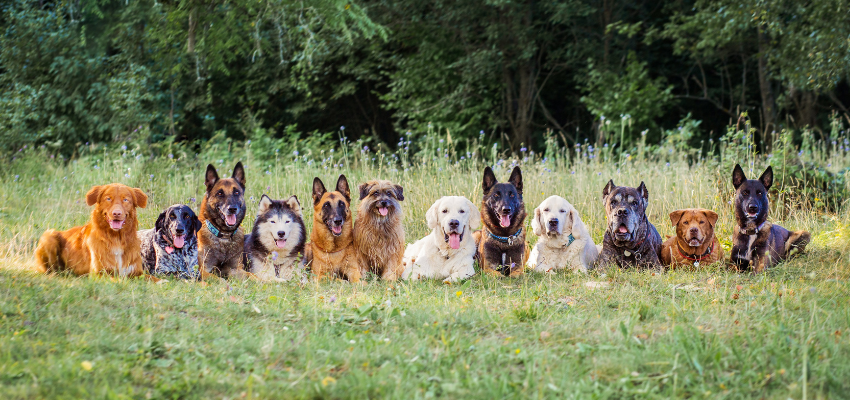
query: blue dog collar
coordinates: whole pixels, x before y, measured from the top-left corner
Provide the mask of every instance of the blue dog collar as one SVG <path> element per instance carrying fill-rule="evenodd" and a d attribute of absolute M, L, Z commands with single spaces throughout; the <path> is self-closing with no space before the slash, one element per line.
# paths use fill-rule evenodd
<path fill-rule="evenodd" d="M 494 239 L 500 242 L 509 244 L 513 244 L 515 238 L 521 234 L 523 230 L 521 227 L 516 233 L 510 236 L 505 237 L 496 235 L 491 232 L 487 229 L 487 233 Z"/>
<path fill-rule="evenodd" d="M 221 231 L 212 225 L 210 221 L 208 220 L 206 220 L 206 225 L 209 231 L 217 237 L 222 237 Z"/>
<path fill-rule="evenodd" d="M 567 247 L 571 245 L 575 240 L 575 239 L 572 233 L 568 236 L 569 241 L 568 242 L 564 247 Z"/>

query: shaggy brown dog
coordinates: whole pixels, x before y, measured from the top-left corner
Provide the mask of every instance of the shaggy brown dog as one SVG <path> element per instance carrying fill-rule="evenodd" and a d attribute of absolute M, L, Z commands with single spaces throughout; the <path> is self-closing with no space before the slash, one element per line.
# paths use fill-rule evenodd
<path fill-rule="evenodd" d="M 403 271 L 403 259 L 405 240 L 404 230 L 401 223 L 403 214 L 400 202 L 404 200 L 402 187 L 385 180 L 375 180 L 364 183 L 359 186 L 360 202 L 356 221 L 354 225 L 354 245 L 358 252 L 360 266 L 364 268 L 363 273 L 370 271 L 383 279 L 392 281 L 398 279 Z"/>
<path fill-rule="evenodd" d="M 145 208 L 147 201 L 147 195 L 139 189 L 115 183 L 107 185 L 93 187 L 86 195 L 86 201 L 89 206 L 97 205 L 92 212 L 90 221 L 85 225 L 72 228 L 66 231 L 47 230 L 42 236 L 35 252 L 37 268 L 42 272 L 71 271 L 77 275 L 104 272 L 122 277 L 142 275 L 144 271 L 139 240 L 136 234 L 138 222 L 135 207 Z"/>
<path fill-rule="evenodd" d="M 249 276 L 241 267 L 244 249 L 244 231 L 240 226 L 246 211 L 244 193 L 246 181 L 243 167 L 240 161 L 235 167 L 231 178 L 220 179 L 213 165 L 208 165 L 205 178 L 206 192 L 203 198 L 200 209 L 200 219 L 202 227 L 198 234 L 199 243 L 198 256 L 198 261 L 202 279 L 206 279 L 209 275 L 216 275 L 225 278 L 232 276 L 242 278 Z"/>
<path fill-rule="evenodd" d="M 305 246 L 305 263 L 311 270 L 316 280 L 320 280 L 327 274 L 339 276 L 351 282 L 359 282 L 361 277 L 361 269 L 356 249 L 353 245 L 352 215 L 350 209 L 350 189 L 345 175 L 340 175 L 337 182 L 336 191 L 327 192 L 323 183 L 317 176 L 314 180 L 313 187 L 314 212 L 313 217 L 313 229 L 311 233 L 311 242 Z"/>
<path fill-rule="evenodd" d="M 678 266 L 689 265 L 696 267 L 703 265 L 710 265 L 723 260 L 724 252 L 714 233 L 714 228 L 718 219 L 717 212 L 705 209 L 698 208 L 694 209 L 686 209 L 673 211 L 670 215 L 672 225 L 676 227 L 676 236 L 670 238 L 662 244 L 661 260 L 662 264 L 674 268 Z"/>

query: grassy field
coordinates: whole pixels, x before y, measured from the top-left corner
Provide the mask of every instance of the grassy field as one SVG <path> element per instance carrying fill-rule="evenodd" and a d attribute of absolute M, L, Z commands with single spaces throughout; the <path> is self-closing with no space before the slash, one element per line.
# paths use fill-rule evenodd
<path fill-rule="evenodd" d="M 203 171 L 209 161 L 227 176 L 237 160 L 246 161 L 250 216 L 263 192 L 280 199 L 293 194 L 309 205 L 312 177 L 319 176 L 330 186 L 340 172 L 357 184 L 372 178 L 392 179 L 405 187 L 405 225 L 408 243 L 427 234 L 423 213 L 441 195 L 463 195 L 478 203 L 483 165 L 495 165 L 498 178 L 505 180 L 512 164 L 522 164 L 528 212 L 548 196 L 558 193 L 576 206 L 598 243 L 605 225 L 600 191 L 609 178 L 624 186 L 646 182 L 650 192 L 649 218 L 664 236 L 673 234 L 667 214 L 676 208 L 705 207 L 720 213 L 717 233 L 727 252 L 731 243 L 731 165 L 751 161 L 726 155 L 721 162 L 671 153 L 670 157 L 614 155 L 582 145 L 580 161 L 526 154 L 505 158 L 444 151 L 434 142 L 431 156 L 380 153 L 344 143 L 337 151 L 261 158 L 247 145 L 243 148 L 150 158 L 129 150 L 101 148 L 68 163 L 54 162 L 44 151 L 31 150 L 0 175 L 0 392 L 3 398 L 584 398 L 706 398 L 847 398 L 850 394 L 850 241 L 850 218 L 845 211 L 829 213 L 805 207 L 777 206 L 772 219 L 789 228 L 811 230 L 814 239 L 805 255 L 758 275 L 730 272 L 723 264 L 659 274 L 631 271 L 582 275 L 563 273 L 502 279 L 478 275 L 460 285 L 370 281 L 363 286 L 340 282 L 268 284 L 253 282 L 169 283 L 158 286 L 142 280 L 37 275 L 30 270 L 31 255 L 39 236 L 47 227 L 63 229 L 86 222 L 90 213 L 83 196 L 90 186 L 114 181 L 140 187 L 150 195 L 149 207 L 140 212 L 141 227 L 151 227 L 161 209 L 175 202 L 188 203 L 196 209 L 203 194 Z M 746 174 L 756 178 L 765 165 L 765 157 L 752 157 L 754 171 Z M 848 166 L 842 159 L 829 161 L 832 168 Z"/>

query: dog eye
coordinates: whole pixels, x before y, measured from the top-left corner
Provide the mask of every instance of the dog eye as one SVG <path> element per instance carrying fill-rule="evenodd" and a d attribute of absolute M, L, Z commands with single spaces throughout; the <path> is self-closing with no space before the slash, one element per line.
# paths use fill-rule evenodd
<path fill-rule="evenodd" d="M 635 206 L 638 204 L 637 201 L 632 201 L 631 204 Z"/>
<path fill-rule="evenodd" d="M 111 198 L 112 197 L 107 197 L 106 200 L 108 201 L 112 201 Z"/>
<path fill-rule="evenodd" d="M 218 197 L 222 197 L 224 196 L 224 192 L 222 191 L 218 191 L 216 195 Z"/>
<path fill-rule="evenodd" d="M 285 221 L 285 224 L 288 224 L 292 221 Z"/>
<path fill-rule="evenodd" d="M 560 210 L 560 213 L 566 213 L 566 210 L 562 210 L 564 209 Z"/>
<path fill-rule="evenodd" d="M 741 193 L 745 196 L 748 196 L 749 195 L 749 191 L 747 190 L 745 190 Z"/>
<path fill-rule="evenodd" d="M 699 221 L 700 224 L 704 224 L 706 222 L 704 221 Z"/>
<path fill-rule="evenodd" d="M 465 214 L 465 210 L 459 210 L 459 213 L 463 214 L 464 212 Z"/>
<path fill-rule="evenodd" d="M 442 210 L 442 213 L 448 213 L 448 211 L 449 210 L 446 209 Z"/>
<path fill-rule="evenodd" d="M 762 192 L 761 191 L 757 191 L 756 194 L 760 196 L 762 195 Z"/>
<path fill-rule="evenodd" d="M 233 191 L 234 195 L 238 196 L 240 193 L 239 191 L 234 191 L 234 193 Z"/>
<path fill-rule="evenodd" d="M 509 196 L 510 197 L 512 198 L 515 197 L 514 193 L 510 193 Z"/>
<path fill-rule="evenodd" d="M 188 219 L 188 214 L 184 215 L 183 217 L 184 221 L 186 219 Z"/>
<path fill-rule="evenodd" d="M 270 221 L 271 224 L 275 224 L 277 222 L 273 220 Z"/>
<path fill-rule="evenodd" d="M 171 221 L 172 220 L 176 219 L 176 216 L 172 214 L 170 216 Z"/>
<path fill-rule="evenodd" d="M 549 212 L 550 210 L 547 208 L 542 211 L 546 212 Z"/>
<path fill-rule="evenodd" d="M 379 195 L 379 191 L 376 191 L 372 193 L 373 196 L 377 196 Z"/>

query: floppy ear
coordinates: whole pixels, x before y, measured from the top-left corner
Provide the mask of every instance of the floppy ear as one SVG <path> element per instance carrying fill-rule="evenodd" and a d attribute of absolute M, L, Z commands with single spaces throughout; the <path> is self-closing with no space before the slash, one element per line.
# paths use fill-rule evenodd
<path fill-rule="evenodd" d="M 339 191 L 346 198 L 347 202 L 351 203 L 350 191 L 349 184 L 345 175 L 341 174 L 338 179 L 336 187 L 336 191 Z"/>
<path fill-rule="evenodd" d="M 470 208 L 470 212 L 469 223 L 470 229 L 475 230 L 480 228 L 481 224 L 481 216 L 480 212 L 472 202 L 467 199 L 466 201 Z"/>
<path fill-rule="evenodd" d="M 670 219 L 673 227 L 677 226 L 679 222 L 683 216 L 686 211 L 687 210 L 675 210 L 669 214 Z"/>
<path fill-rule="evenodd" d="M 154 232 L 158 232 L 166 229 L 165 223 L 166 219 L 168 213 L 170 208 L 162 212 L 158 217 L 155 223 Z"/>
<path fill-rule="evenodd" d="M 207 192 L 210 192 L 212 188 L 219 179 L 219 176 L 215 168 L 212 164 L 208 164 L 205 175 L 205 183 Z"/>
<path fill-rule="evenodd" d="M 393 185 L 395 196 L 399 201 L 403 201 L 404 200 L 403 187 L 399 185 L 395 184 L 397 185 Z"/>
<path fill-rule="evenodd" d="M 772 185 L 773 181 L 773 175 L 772 166 L 768 166 L 768 167 L 760 177 L 759 179 L 765 187 L 766 190 L 769 190 Z"/>
<path fill-rule="evenodd" d="M 743 170 L 739 164 L 736 164 L 733 170 L 732 179 L 733 187 L 737 190 L 747 179 L 745 175 Z"/>
<path fill-rule="evenodd" d="M 314 206 L 318 204 L 322 197 L 326 193 L 326 189 L 320 178 L 315 177 L 313 183 L 312 195 L 314 203 Z"/>
<path fill-rule="evenodd" d="M 87 205 L 91 206 L 97 203 L 99 197 L 103 189 L 103 186 L 94 186 L 88 191 L 86 195 L 86 199 Z"/>
<path fill-rule="evenodd" d="M 146 208 L 148 197 L 141 189 L 137 188 L 132 188 L 131 191 L 133 194 L 136 206 L 140 208 Z"/>
<path fill-rule="evenodd" d="M 487 195 L 494 185 L 498 182 L 496 178 L 492 169 L 489 166 L 485 168 L 484 173 L 482 184 L 483 192 L 485 196 Z"/>
<path fill-rule="evenodd" d="M 370 190 L 372 186 L 370 183 L 367 182 L 362 184 L 358 186 L 359 192 L 359 200 L 362 200 L 361 201 L 369 195 Z"/>
<path fill-rule="evenodd" d="M 196 234 L 201 230 L 202 226 L 202 224 L 198 217 L 193 213 L 191 218 L 193 222 L 192 223 L 192 228 L 194 233 Z"/>
<path fill-rule="evenodd" d="M 303 218 L 302 212 L 299 200 L 298 200 L 297 196 L 293 195 L 290 198 L 285 201 L 286 205 L 295 213 Z"/>
<path fill-rule="evenodd" d="M 431 229 L 435 229 L 439 226 L 438 211 L 442 199 L 438 199 L 437 201 L 432 204 L 432 205 L 426 213 L 426 222 L 427 226 Z"/>
<path fill-rule="evenodd" d="M 273 203 L 271 198 L 265 194 L 263 194 L 259 203 L 258 212 L 258 214 L 262 214 L 268 211 L 272 204 Z"/>
<path fill-rule="evenodd" d="M 648 200 L 649 195 L 648 190 L 645 185 L 643 181 L 642 181 L 637 189 L 642 198 L 646 201 Z"/>
<path fill-rule="evenodd" d="M 540 221 L 541 215 L 540 209 L 538 206 L 534 211 L 534 217 L 531 224 L 533 233 L 538 236 L 541 236 L 543 233 L 542 228 L 544 224 Z"/>
<path fill-rule="evenodd" d="M 235 167 L 233 171 L 232 178 L 236 180 L 244 190 L 246 186 L 246 181 L 244 168 L 242 163 L 238 162 Z"/>
<path fill-rule="evenodd" d="M 508 181 L 516 187 L 518 193 L 521 195 L 523 191 L 523 183 L 521 170 L 519 166 L 515 166 Z"/>
<path fill-rule="evenodd" d="M 609 181 L 603 189 L 602 193 L 603 195 L 603 202 L 608 196 L 616 187 L 616 186 L 613 181 L 614 180 L 609 180 Z"/>
<path fill-rule="evenodd" d="M 703 210 L 703 212 L 707 218 L 712 228 L 714 228 L 719 217 L 719 216 L 716 212 L 709 210 Z"/>

